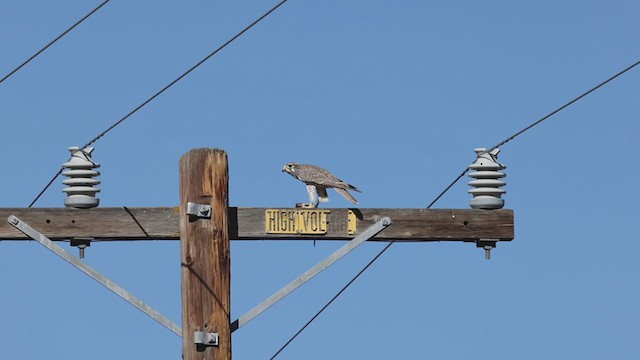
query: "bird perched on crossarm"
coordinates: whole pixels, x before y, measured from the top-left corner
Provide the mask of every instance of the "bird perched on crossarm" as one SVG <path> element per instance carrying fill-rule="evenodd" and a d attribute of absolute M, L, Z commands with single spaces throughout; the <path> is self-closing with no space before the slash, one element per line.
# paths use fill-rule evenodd
<path fill-rule="evenodd" d="M 310 204 L 297 204 L 296 207 L 303 207 L 314 208 L 318 207 L 319 202 L 326 202 L 329 200 L 327 192 L 327 188 L 333 188 L 341 195 L 354 204 L 358 204 L 357 200 L 346 190 L 351 190 L 361 192 L 356 187 L 341 180 L 330 172 L 317 166 L 307 164 L 289 163 L 283 167 L 282 171 L 287 173 L 306 184 L 307 191 L 309 195 Z"/>

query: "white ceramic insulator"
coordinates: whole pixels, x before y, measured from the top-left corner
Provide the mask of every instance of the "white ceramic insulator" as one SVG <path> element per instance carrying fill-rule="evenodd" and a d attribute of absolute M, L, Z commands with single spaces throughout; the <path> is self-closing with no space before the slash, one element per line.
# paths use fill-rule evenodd
<path fill-rule="evenodd" d="M 90 208 L 99 206 L 99 200 L 95 194 L 101 190 L 95 186 L 101 182 L 93 177 L 100 176 L 100 173 L 94 169 L 99 167 L 100 165 L 91 159 L 91 153 L 94 148 L 87 148 L 83 151 L 76 147 L 70 147 L 71 159 L 62 166 L 68 169 L 61 174 L 69 178 L 62 181 L 67 187 L 62 190 L 68 195 L 64 202 L 66 207 L 81 208 Z"/>
<path fill-rule="evenodd" d="M 471 171 L 468 176 L 475 180 L 470 181 L 468 185 L 475 187 L 468 192 L 474 196 L 470 203 L 472 208 L 481 209 L 501 209 L 504 205 L 504 201 L 501 197 L 507 191 L 500 188 L 507 184 L 500 179 L 507 175 L 499 171 L 507 168 L 496 160 L 500 149 L 495 149 L 488 153 L 485 148 L 478 148 L 473 150 L 477 153 L 477 160 L 468 167 Z"/>

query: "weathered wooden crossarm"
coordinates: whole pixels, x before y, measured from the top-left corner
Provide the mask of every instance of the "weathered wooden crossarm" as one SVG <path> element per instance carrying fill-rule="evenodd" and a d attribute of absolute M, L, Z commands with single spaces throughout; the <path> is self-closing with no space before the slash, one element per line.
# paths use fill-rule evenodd
<path fill-rule="evenodd" d="M 394 223 L 371 240 L 376 241 L 474 241 L 478 239 L 489 239 L 508 241 L 514 239 L 514 215 L 512 210 L 438 209 L 351 209 L 325 208 L 309 210 L 301 209 L 278 209 L 229 207 L 230 239 L 237 240 L 342 240 L 353 238 L 384 216 L 390 217 Z M 0 208 L 0 219 L 7 219 L 11 215 L 17 216 L 52 240 L 88 237 L 100 240 L 180 240 L 179 207 L 126 208 L 119 207 L 81 210 L 62 208 Z M 0 240 L 29 240 L 26 236 L 4 221 L 0 222 Z"/>

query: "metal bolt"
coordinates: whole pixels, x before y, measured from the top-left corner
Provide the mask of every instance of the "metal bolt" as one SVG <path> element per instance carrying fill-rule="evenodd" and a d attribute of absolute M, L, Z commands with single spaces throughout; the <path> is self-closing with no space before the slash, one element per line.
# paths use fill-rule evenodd
<path fill-rule="evenodd" d="M 201 209 L 200 212 L 203 216 L 207 216 L 209 213 L 209 209 Z"/>
<path fill-rule="evenodd" d="M 188 267 L 192 266 L 193 264 L 193 260 L 191 256 L 187 256 L 185 260 L 185 263 L 184 264 Z"/>
<path fill-rule="evenodd" d="M 19 223 L 19 219 L 15 217 L 12 217 L 11 222 L 13 225 L 17 225 Z"/>
<path fill-rule="evenodd" d="M 84 259 L 85 255 L 85 251 L 86 245 L 82 244 L 80 244 L 79 246 L 78 244 L 79 253 L 79 257 L 80 259 Z"/>
<path fill-rule="evenodd" d="M 484 247 L 485 251 L 485 258 L 486 260 L 490 260 L 490 254 L 492 247 L 490 246 L 486 246 Z"/>

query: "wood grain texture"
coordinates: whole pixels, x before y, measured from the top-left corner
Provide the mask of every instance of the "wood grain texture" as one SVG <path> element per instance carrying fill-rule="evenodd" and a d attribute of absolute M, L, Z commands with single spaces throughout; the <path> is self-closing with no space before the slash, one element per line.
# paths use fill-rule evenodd
<path fill-rule="evenodd" d="M 184 155 L 180 161 L 180 210 L 182 306 L 183 332 L 183 360 L 231 360 L 230 301 L 230 253 L 228 215 L 228 167 L 227 156 L 224 151 L 215 149 L 195 149 Z M 188 202 L 212 206 L 212 219 L 193 218 L 186 214 L 186 207 Z M 194 335 L 196 331 L 219 333 L 219 345 L 214 347 L 206 347 L 194 344 Z"/>
<path fill-rule="evenodd" d="M 347 232 L 347 209 L 332 209 L 328 217 L 327 235 L 273 234 L 266 234 L 264 229 L 265 209 L 253 208 L 238 208 L 237 213 L 230 216 L 237 219 L 237 227 L 230 229 L 232 238 L 245 240 L 259 239 L 350 239 L 361 233 L 380 219 L 386 216 L 392 220 L 392 225 L 374 237 L 373 241 L 388 241 L 392 240 L 405 241 L 471 241 L 479 239 L 495 239 L 503 241 L 514 239 L 513 210 L 495 210 L 491 211 L 468 209 L 351 209 L 357 216 L 357 233 L 350 236 Z"/>
<path fill-rule="evenodd" d="M 357 233 L 349 236 L 346 231 L 347 209 L 331 208 L 327 235 L 300 235 L 266 234 L 264 224 L 266 208 L 229 208 L 228 218 L 230 238 L 236 240 L 324 240 L 351 239 L 374 223 L 377 218 L 388 216 L 394 223 L 371 240 L 376 241 L 387 241 L 395 239 L 399 241 L 472 241 L 478 239 L 496 239 L 502 241 L 512 240 L 514 236 L 514 215 L 512 210 L 440 209 L 352 209 L 357 215 Z M 15 215 L 54 241 L 76 237 L 92 237 L 99 240 L 164 240 L 176 240 L 180 238 L 179 213 L 177 206 L 155 208 L 100 208 L 85 210 L 58 208 L 42 208 L 22 209 L 0 208 L 0 219 L 5 219 L 11 215 Z M 0 221 L 0 239 L 11 240 L 26 240 L 26 236 L 5 221 Z"/>
<path fill-rule="evenodd" d="M 5 220 L 11 215 L 16 216 L 48 237 L 53 240 L 68 239 L 74 237 L 91 237 L 104 240 L 113 239 L 169 239 L 176 240 L 180 239 L 179 226 L 179 207 L 135 208 L 119 207 L 113 208 L 75 209 L 65 208 L 0 208 L 0 240 L 11 240 L 28 239 L 25 235 L 18 231 Z"/>

